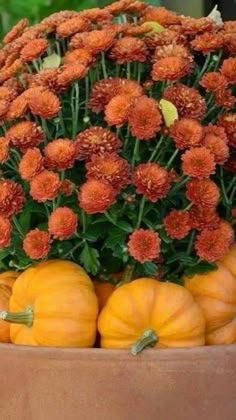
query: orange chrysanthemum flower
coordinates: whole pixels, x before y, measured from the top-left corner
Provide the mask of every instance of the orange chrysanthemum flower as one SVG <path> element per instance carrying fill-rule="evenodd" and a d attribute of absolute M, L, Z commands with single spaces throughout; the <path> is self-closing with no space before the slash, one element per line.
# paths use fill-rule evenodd
<path fill-rule="evenodd" d="M 137 61 L 142 62 L 146 61 L 147 53 L 147 48 L 144 42 L 140 39 L 134 37 L 126 36 L 125 37 L 118 39 L 115 43 L 109 54 L 110 58 L 115 59 L 117 64 L 121 64 L 129 62 Z"/>
<path fill-rule="evenodd" d="M 199 146 L 202 144 L 203 132 L 203 128 L 199 122 L 193 119 L 183 118 L 179 120 L 176 120 L 170 128 L 170 135 L 173 139 L 177 148 L 182 149 Z"/>
<path fill-rule="evenodd" d="M 214 262 L 222 258 L 225 254 L 229 248 L 229 245 L 226 240 L 220 229 L 217 228 L 213 230 L 206 229 L 202 230 L 197 237 L 195 244 L 195 249 L 197 254 L 200 258 L 209 262 Z"/>
<path fill-rule="evenodd" d="M 78 223 L 78 218 L 76 214 L 68 207 L 58 207 L 57 209 L 53 211 L 49 217 L 48 224 L 48 229 L 50 234 L 55 238 L 61 240 L 67 239 L 69 238 L 76 232 Z"/>
<path fill-rule="evenodd" d="M 79 48 L 71 51 L 68 51 L 64 57 L 63 60 L 64 65 L 81 64 L 85 66 L 89 66 L 93 62 L 94 58 L 92 55 L 87 49 L 83 48 Z"/>
<path fill-rule="evenodd" d="M 153 65 L 151 74 L 154 81 L 163 81 L 167 80 L 172 82 L 180 79 L 186 75 L 192 70 L 192 66 L 189 60 L 176 56 L 169 56 L 157 60 Z"/>
<path fill-rule="evenodd" d="M 199 208 L 215 208 L 217 205 L 220 198 L 220 191 L 218 187 L 212 180 L 208 179 L 193 179 L 188 181 L 186 185 L 186 195 L 187 199 L 193 203 L 193 204 Z"/>
<path fill-rule="evenodd" d="M 134 259 L 143 264 L 145 262 L 154 260 L 158 258 L 160 253 L 160 246 L 161 242 L 160 238 L 158 234 L 152 230 L 144 229 L 137 229 L 130 235 L 128 243 L 128 249 L 130 254 Z"/>
<path fill-rule="evenodd" d="M 119 84 L 120 79 L 118 78 L 113 78 L 109 78 L 100 80 L 93 85 L 90 93 L 90 97 L 88 102 L 88 106 L 93 112 L 98 113 L 104 110 L 106 105 L 108 104 L 111 99 L 119 93 Z"/>
<path fill-rule="evenodd" d="M 41 87 L 43 91 L 44 90 L 49 90 L 53 92 L 57 92 L 63 90 L 64 90 L 64 88 L 58 85 L 57 78 L 61 71 L 61 69 L 53 68 L 49 68 L 51 69 L 44 69 L 33 75 L 29 83 L 29 88 Z"/>
<path fill-rule="evenodd" d="M 23 94 L 20 95 L 12 101 L 8 109 L 7 114 L 6 116 L 8 120 L 11 120 L 23 117 L 27 111 L 28 107 L 28 101 L 23 92 Z"/>
<path fill-rule="evenodd" d="M 3 99 L 1 100 L 0 101 L 0 120 L 4 119 L 8 111 L 9 107 L 9 102 L 7 100 Z"/>
<path fill-rule="evenodd" d="M 170 86 L 165 89 L 163 94 L 163 98 L 171 102 L 177 107 L 178 113 L 180 117 L 198 119 L 202 118 L 205 112 L 206 108 L 206 104 L 203 98 L 196 89 L 186 86 L 182 84 L 177 84 L 174 86 Z"/>
<path fill-rule="evenodd" d="M 229 58 L 224 60 L 220 70 L 225 77 L 228 81 L 230 83 L 236 83 L 236 58 L 232 57 Z"/>
<path fill-rule="evenodd" d="M 200 85 L 206 89 L 207 91 L 212 92 L 216 91 L 220 88 L 224 88 L 227 84 L 227 79 L 221 73 L 214 71 L 216 72 L 209 72 L 204 74 L 200 81 Z"/>
<path fill-rule="evenodd" d="M 41 172 L 44 168 L 43 167 L 43 158 L 39 149 L 38 148 L 34 148 L 32 149 L 28 149 L 22 158 L 19 164 L 19 173 L 22 179 L 29 181 L 36 175 Z"/>
<path fill-rule="evenodd" d="M 4 137 L 0 137 L 0 163 L 2 163 L 6 162 L 9 156 L 9 140 Z"/>
<path fill-rule="evenodd" d="M 125 23 L 122 28 L 121 26 L 119 32 L 121 32 L 126 36 L 140 36 L 148 34 L 150 32 L 152 32 L 152 27 L 151 25 L 147 23 L 144 23 L 140 25 L 130 24 L 125 25 Z"/>
<path fill-rule="evenodd" d="M 78 195 L 79 205 L 87 214 L 104 213 L 111 205 L 115 203 L 116 192 L 110 184 L 102 180 L 90 179 L 81 185 Z"/>
<path fill-rule="evenodd" d="M 223 38 L 221 34 L 219 34 L 206 32 L 204 33 L 199 35 L 195 37 L 195 38 L 191 43 L 192 46 L 194 50 L 199 51 L 206 54 L 207 53 L 218 50 L 223 47 Z"/>
<path fill-rule="evenodd" d="M 110 153 L 106 152 L 106 153 L 99 155 L 93 155 L 90 160 L 86 165 L 87 172 L 86 177 L 89 179 L 100 179 L 108 182 L 115 190 L 120 191 L 124 187 L 128 185 L 130 181 L 130 166 L 128 162 L 115 153 Z"/>
<path fill-rule="evenodd" d="M 1 216 L 0 217 L 0 249 L 4 248 L 10 245 L 11 237 L 11 233 L 12 229 L 11 224 L 9 220 Z"/>
<path fill-rule="evenodd" d="M 107 5 L 105 9 L 110 12 L 110 13 L 115 15 L 118 14 L 130 11 L 135 12 L 142 10 L 144 10 L 147 6 L 147 5 L 138 1 L 132 0 L 119 0 L 121 1 L 112 2 L 111 4 Z M 137 8 L 138 6 L 138 10 Z"/>
<path fill-rule="evenodd" d="M 5 44 L 9 43 L 13 41 L 20 36 L 21 36 L 24 30 L 28 25 L 28 21 L 26 18 L 22 18 L 16 25 L 15 24 L 12 28 L 5 36 L 3 39 L 3 41 Z"/>
<path fill-rule="evenodd" d="M 115 152 L 119 150 L 121 146 L 121 142 L 117 136 L 109 130 L 102 127 L 98 127 L 94 126 L 79 133 L 76 138 L 75 142 L 77 159 L 89 159 L 93 153 L 94 154 L 108 152 Z"/>
<path fill-rule="evenodd" d="M 219 115 L 219 123 L 225 130 L 229 141 L 229 145 L 235 148 L 236 148 L 236 113 L 230 112 L 227 113 Z"/>
<path fill-rule="evenodd" d="M 89 21 L 81 16 L 75 16 L 70 19 L 66 20 L 58 25 L 57 24 L 56 31 L 57 35 L 61 38 L 65 38 L 75 34 L 79 32 L 83 32 L 89 30 L 91 25 Z"/>
<path fill-rule="evenodd" d="M 180 19 L 174 11 L 170 11 L 168 10 L 164 7 L 155 7 L 149 6 L 144 12 L 142 19 L 145 22 L 154 21 L 160 24 L 165 26 L 178 24 L 180 20 Z"/>
<path fill-rule="evenodd" d="M 226 47 L 229 52 L 233 54 L 236 54 L 236 38 L 234 33 L 223 33 L 224 41 L 224 47 Z"/>
<path fill-rule="evenodd" d="M 168 235 L 173 239 L 182 239 L 187 236 L 191 228 L 190 226 L 189 213 L 185 211 L 181 210 L 172 210 L 168 215 L 164 217 L 164 223 L 165 229 Z"/>
<path fill-rule="evenodd" d="M 75 161 L 76 155 L 76 148 L 75 144 L 71 140 L 67 139 L 58 138 L 48 143 L 44 149 L 45 161 L 45 166 L 51 169 L 56 169 L 60 171 L 73 167 Z"/>
<path fill-rule="evenodd" d="M 210 31 L 213 29 L 214 25 L 214 21 L 211 19 L 207 17 L 203 17 L 199 19 L 188 17 L 182 17 L 181 20 L 182 27 L 182 31 L 186 34 L 191 35 L 195 35 L 199 33 Z"/>
<path fill-rule="evenodd" d="M 222 107 L 226 109 L 232 109 L 234 106 L 236 101 L 236 97 L 233 94 L 232 90 L 230 89 L 223 88 L 217 90 L 215 96 L 215 102 L 218 107 Z"/>
<path fill-rule="evenodd" d="M 209 126 L 205 126 L 204 129 L 204 135 L 205 139 L 208 135 L 213 135 L 223 140 L 226 144 L 228 143 L 228 139 L 227 134 L 225 128 L 218 125 L 210 124 L 207 125 Z"/>
<path fill-rule="evenodd" d="M 45 119 L 49 119 L 55 117 L 58 113 L 60 109 L 60 103 L 59 99 L 53 92 L 47 91 L 42 91 L 36 95 L 33 91 L 31 95 L 30 96 L 28 102 L 29 107 L 32 113 L 41 117 Z"/>
<path fill-rule="evenodd" d="M 217 164 L 222 164 L 226 162 L 226 161 L 229 157 L 229 148 L 225 142 L 219 137 L 212 134 L 209 134 L 205 137 L 204 142 L 204 146 L 208 148 L 213 155 L 214 159 Z"/>
<path fill-rule="evenodd" d="M 23 152 L 26 152 L 27 149 L 38 145 L 44 138 L 44 134 L 41 129 L 41 127 L 38 127 L 34 122 L 28 121 L 22 121 L 10 127 L 6 134 L 6 137 L 12 145 L 18 148 Z"/>
<path fill-rule="evenodd" d="M 82 64 L 76 63 L 77 64 L 73 64 L 65 66 L 63 70 L 59 74 L 57 78 L 57 83 L 58 85 L 63 87 L 68 85 L 69 84 L 74 81 L 79 80 L 85 76 L 88 70 L 89 69 Z"/>
<path fill-rule="evenodd" d="M 7 218 L 20 212 L 22 208 L 25 201 L 24 193 L 22 187 L 17 183 L 8 179 L 1 179 L 0 182 L 0 216 Z"/>
<path fill-rule="evenodd" d="M 99 25 L 97 26 L 101 26 L 109 24 L 112 22 L 112 16 L 108 10 L 105 9 L 107 8 L 102 9 L 98 8 L 91 8 L 93 9 L 88 9 L 81 12 L 80 11 L 81 16 L 87 19 L 93 23 Z"/>
<path fill-rule="evenodd" d="M 115 36 L 116 34 L 114 30 L 112 29 L 103 29 L 99 30 L 94 30 L 90 32 L 86 33 L 86 34 L 83 39 L 83 44 L 84 48 L 88 50 L 91 53 L 95 55 L 103 51 L 105 51 L 112 47 L 113 44 L 115 40 Z"/>
<path fill-rule="evenodd" d="M 223 27 L 224 31 L 227 32 L 232 33 L 236 33 L 236 21 L 234 20 L 228 20 L 230 21 L 225 21 Z"/>
<path fill-rule="evenodd" d="M 154 62 L 163 58 L 170 57 L 176 57 L 187 60 L 191 63 L 192 61 L 193 63 L 193 58 L 190 53 L 188 49 L 184 45 L 173 43 L 170 44 L 162 46 L 158 46 L 155 50 L 154 54 L 153 59 Z"/>
<path fill-rule="evenodd" d="M 13 87 L 1 86 L 0 87 L 0 100 L 12 101 L 17 95 L 18 94 Z"/>
<path fill-rule="evenodd" d="M 75 192 L 75 184 L 68 179 L 66 179 L 61 182 L 59 191 L 64 195 L 67 196 L 71 196 L 73 192 L 74 190 Z"/>
<path fill-rule="evenodd" d="M 134 171 L 132 178 L 133 183 L 137 189 L 137 193 L 143 194 L 146 197 L 152 202 L 156 202 L 157 200 L 166 196 L 169 190 L 170 186 L 170 182 L 168 173 L 166 169 L 162 167 L 155 163 L 144 163 L 137 166 Z"/>
<path fill-rule="evenodd" d="M 17 74 L 18 72 L 22 70 L 23 64 L 21 59 L 16 59 L 13 64 L 8 67 L 7 69 L 3 70 L 0 71 L 0 82 L 1 84 Z"/>
<path fill-rule="evenodd" d="M 190 219 L 189 217 L 191 229 L 195 229 L 200 231 L 204 229 L 210 229 L 210 230 L 214 229 L 218 226 L 220 219 L 218 214 L 215 209 L 215 208 L 193 206 L 190 210 L 189 213 Z"/>
<path fill-rule="evenodd" d="M 56 196 L 58 192 L 60 186 L 60 182 L 58 174 L 51 171 L 45 170 L 44 170 L 35 176 L 34 176 L 30 183 L 30 194 L 33 199 L 39 202 L 44 202 L 48 200 L 53 200 Z"/>
<path fill-rule="evenodd" d="M 146 96 L 142 96 L 137 98 L 133 106 L 130 111 L 128 116 L 128 120 L 130 127 L 132 135 L 140 140 L 146 140 L 152 138 L 159 132 L 161 128 L 162 118 L 160 111 L 159 112 L 157 101 L 154 99 Z"/>
<path fill-rule="evenodd" d="M 233 245 L 235 238 L 235 236 L 233 228 L 228 221 L 224 220 L 225 219 L 220 219 L 220 221 L 217 227 L 217 228 L 219 232 L 224 238 L 224 240 L 227 245 L 225 246 L 229 247 Z"/>
<path fill-rule="evenodd" d="M 121 79 L 116 79 L 119 81 L 118 84 L 118 94 L 125 95 L 131 98 L 135 98 L 139 97 L 143 95 L 143 89 L 141 85 L 137 82 L 135 80 L 125 79 Z"/>
<path fill-rule="evenodd" d="M 28 232 L 25 237 L 23 241 L 23 248 L 28 257 L 29 257 L 34 260 L 45 258 L 48 254 L 50 250 L 50 236 L 48 232 L 40 230 L 37 228 Z"/>
<path fill-rule="evenodd" d="M 127 122 L 130 109 L 131 109 L 132 104 L 132 100 L 129 96 L 125 95 L 115 95 L 106 106 L 105 111 L 105 121 L 110 125 L 114 125 L 118 127 L 122 126 L 123 124 Z"/>
<path fill-rule="evenodd" d="M 204 147 L 193 148 L 185 152 L 181 157 L 182 161 L 182 170 L 185 175 L 187 175 L 198 178 L 203 178 L 209 176 L 215 172 L 215 163 L 214 156 L 207 148 L 203 146 Z"/>
<path fill-rule="evenodd" d="M 145 43 L 150 51 L 157 50 L 159 49 L 156 47 L 161 47 L 171 45 L 176 45 L 180 44 L 181 47 L 186 41 L 186 39 L 184 35 L 173 30 L 167 29 L 166 29 L 159 33 L 150 33 L 152 34 L 146 36 L 145 39 Z"/>
<path fill-rule="evenodd" d="M 24 46 L 20 52 L 20 56 L 22 61 L 25 62 L 31 61 L 38 58 L 39 57 L 46 51 L 48 47 L 48 43 L 46 39 L 42 38 L 38 39 L 33 39 L 31 40 Z"/>

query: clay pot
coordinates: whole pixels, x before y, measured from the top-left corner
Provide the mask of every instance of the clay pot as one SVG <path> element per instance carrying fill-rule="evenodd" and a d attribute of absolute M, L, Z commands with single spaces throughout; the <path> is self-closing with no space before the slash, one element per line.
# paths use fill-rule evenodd
<path fill-rule="evenodd" d="M 190 349 L 166 349 L 160 350 L 150 349 L 135 357 L 125 350 L 75 349 L 29 347 L 0 344 L 0 420 L 153 420 L 210 420 L 233 420 L 235 416 L 236 345 L 201 347 Z"/>

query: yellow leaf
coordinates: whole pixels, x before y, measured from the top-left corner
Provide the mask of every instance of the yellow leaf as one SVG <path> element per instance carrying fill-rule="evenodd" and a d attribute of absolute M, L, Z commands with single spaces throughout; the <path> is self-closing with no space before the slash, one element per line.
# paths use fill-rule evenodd
<path fill-rule="evenodd" d="M 44 58 L 43 60 L 42 69 L 58 68 L 60 66 L 61 62 L 61 58 L 58 54 L 54 53 L 49 56 Z"/>
<path fill-rule="evenodd" d="M 152 28 L 146 35 L 147 36 L 148 36 L 153 33 L 160 33 L 164 31 L 165 29 L 164 27 L 157 22 L 153 21 L 148 21 L 143 25 L 147 25 L 146 24 Z"/>
<path fill-rule="evenodd" d="M 162 99 L 160 100 L 160 105 L 165 123 L 166 127 L 170 127 L 174 122 L 174 121 L 178 119 L 178 113 L 177 109 L 172 102 Z"/>

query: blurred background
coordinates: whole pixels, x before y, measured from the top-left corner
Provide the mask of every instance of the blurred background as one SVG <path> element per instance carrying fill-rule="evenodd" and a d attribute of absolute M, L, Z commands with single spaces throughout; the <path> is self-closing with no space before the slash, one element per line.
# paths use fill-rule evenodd
<path fill-rule="evenodd" d="M 68 9 L 78 10 L 95 7 L 101 7 L 112 2 L 112 0 L 0 0 L 0 39 L 17 21 L 23 17 L 27 17 L 31 23 L 34 23 L 46 16 L 57 11 Z M 160 5 L 160 3 L 170 9 L 175 10 L 179 13 L 196 17 L 202 16 L 208 14 L 216 4 L 218 4 L 224 19 L 232 20 L 236 18 L 236 0 L 220 0 L 216 1 L 212 0 L 146 0 L 151 4 L 156 5 Z"/>

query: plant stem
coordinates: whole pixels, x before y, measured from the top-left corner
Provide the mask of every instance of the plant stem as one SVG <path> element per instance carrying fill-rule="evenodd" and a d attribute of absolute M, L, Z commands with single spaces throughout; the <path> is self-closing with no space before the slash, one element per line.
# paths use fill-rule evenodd
<path fill-rule="evenodd" d="M 82 232 L 85 233 L 86 231 L 86 224 L 87 226 L 86 219 L 86 215 L 84 211 L 82 210 L 81 209 L 81 214 L 82 228 Z"/>
<path fill-rule="evenodd" d="M 140 145 L 138 138 L 137 140 L 136 138 L 135 143 L 132 159 L 132 168 L 134 168 L 135 164 L 135 163 L 137 160 L 139 149 L 139 143 Z"/>
<path fill-rule="evenodd" d="M 227 189 L 227 194 L 229 192 L 236 182 L 236 176 L 234 176 Z"/>
<path fill-rule="evenodd" d="M 76 249 L 78 249 L 85 241 L 83 240 L 79 242 L 72 248 L 72 249 L 65 254 L 63 256 L 64 259 L 68 257 L 68 256 L 72 256 L 72 255 Z"/>
<path fill-rule="evenodd" d="M 4 320 L 11 323 L 19 324 L 23 324 L 30 328 L 33 324 L 34 316 L 33 310 L 31 308 L 27 308 L 25 311 L 19 312 L 12 312 L 4 311 L 0 312 L 0 319 Z"/>
<path fill-rule="evenodd" d="M 62 110 L 60 110 L 59 113 L 60 124 L 62 129 L 63 134 L 66 138 L 66 127 L 65 127 L 63 115 Z"/>
<path fill-rule="evenodd" d="M 129 62 L 127 62 L 127 79 L 131 79 L 131 63 Z"/>
<path fill-rule="evenodd" d="M 171 165 L 175 158 L 178 154 L 179 153 L 179 149 L 176 149 L 175 151 L 169 160 L 166 165 L 166 169 L 168 169 Z"/>
<path fill-rule="evenodd" d="M 180 179 L 179 181 L 170 192 L 171 196 L 174 192 L 175 193 L 191 178 L 188 176 L 183 175 Z"/>
<path fill-rule="evenodd" d="M 148 161 L 149 162 L 153 161 L 154 159 L 155 161 L 155 157 L 156 155 L 159 150 L 159 149 L 162 144 L 165 137 L 163 136 L 161 136 L 158 143 L 157 144 L 156 148 L 155 148 L 150 157 Z"/>
<path fill-rule="evenodd" d="M 153 329 L 149 329 L 145 330 L 139 339 L 132 345 L 131 350 L 132 355 L 134 355 L 134 356 L 141 352 L 147 347 L 151 347 L 155 346 L 159 339 L 157 334 L 156 333 Z"/>
<path fill-rule="evenodd" d="M 79 113 L 79 85 L 77 81 L 73 86 L 73 91 L 72 89 L 73 94 L 75 91 L 75 95 L 72 95 L 72 101 L 74 105 L 72 108 L 72 139 L 74 138 L 77 133 L 77 128 Z"/>
<path fill-rule="evenodd" d="M 101 61 L 103 73 L 103 75 L 105 79 L 109 77 L 108 76 L 106 68 L 106 63 L 105 56 L 104 52 L 101 52 Z"/>
<path fill-rule="evenodd" d="M 125 232 L 128 233 L 130 233 L 130 230 L 127 230 L 127 228 L 120 227 L 117 223 L 110 215 L 107 211 L 105 212 L 104 213 L 104 214 L 109 222 L 113 224 L 115 226 L 120 228 L 118 229 L 120 229 Z"/>
<path fill-rule="evenodd" d="M 134 270 L 135 266 L 133 265 L 127 265 L 124 272 L 122 276 L 122 278 L 120 282 L 118 282 L 117 287 L 118 287 L 124 284 L 129 283 L 132 278 L 132 277 Z"/>
<path fill-rule="evenodd" d="M 201 78 L 202 76 L 206 71 L 208 67 L 209 63 L 211 60 L 211 53 L 208 53 L 206 56 L 206 58 L 203 66 L 197 78 L 196 79 L 194 84 L 193 85 L 194 88 L 198 83 L 198 82 Z"/>
<path fill-rule="evenodd" d="M 21 227 L 16 217 L 14 215 L 12 219 L 12 220 L 18 232 L 23 239 L 24 235 Z"/>
<path fill-rule="evenodd" d="M 194 229 L 191 233 L 190 239 L 188 245 L 186 253 L 188 257 L 189 254 L 190 255 L 194 241 L 195 237 L 195 232 Z"/>
<path fill-rule="evenodd" d="M 85 119 L 88 115 L 88 108 L 89 92 L 89 78 L 87 75 L 85 78 L 85 112 L 84 117 Z"/>
<path fill-rule="evenodd" d="M 223 169 L 221 165 L 220 170 L 220 183 L 223 195 L 223 198 L 225 202 L 225 203 L 227 207 L 229 205 L 229 201 L 225 187 L 223 175 Z"/>
<path fill-rule="evenodd" d="M 137 221 L 136 228 L 137 230 L 140 226 L 142 221 L 143 212 L 144 212 L 145 203 L 146 199 L 145 196 L 143 196 L 140 204 L 139 212 Z"/>

